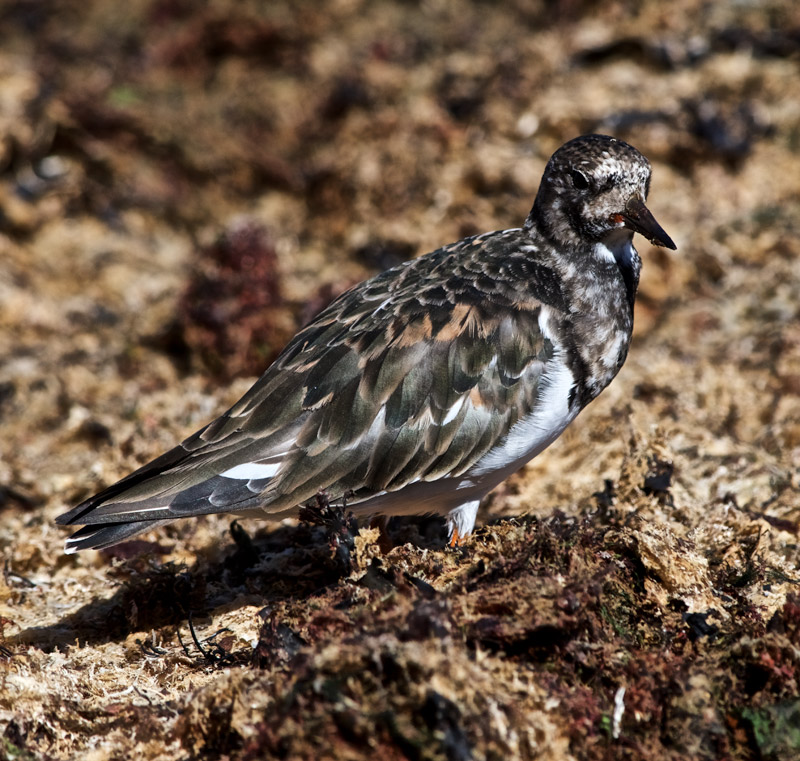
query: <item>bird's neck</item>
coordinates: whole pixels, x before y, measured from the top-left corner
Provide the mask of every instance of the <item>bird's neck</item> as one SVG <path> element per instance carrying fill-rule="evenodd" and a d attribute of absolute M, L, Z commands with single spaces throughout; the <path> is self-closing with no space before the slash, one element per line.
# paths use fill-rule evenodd
<path fill-rule="evenodd" d="M 584 404 L 593 398 L 610 382 L 624 362 L 633 327 L 633 305 L 637 289 L 641 262 L 632 244 L 632 234 L 628 229 L 615 230 L 600 241 L 579 240 L 570 245 L 565 242 L 554 241 L 537 225 L 535 216 L 532 225 L 526 225 L 526 233 L 538 244 L 539 260 L 557 274 L 566 307 L 561 317 L 564 325 L 564 335 L 572 336 L 571 346 L 568 350 L 576 378 L 580 378 L 580 395 Z"/>
<path fill-rule="evenodd" d="M 594 246 L 592 253 L 595 259 L 614 263 L 621 274 L 625 287 L 628 304 L 632 311 L 637 291 L 641 267 L 641 260 L 638 253 L 633 245 L 633 234 L 629 229 L 621 228 L 608 234 L 604 240 L 597 242 Z"/>
<path fill-rule="evenodd" d="M 566 209 L 561 206 L 560 199 L 552 199 L 546 204 L 541 201 L 538 194 L 535 202 L 523 226 L 524 230 L 533 237 L 540 237 L 554 248 L 560 250 L 575 250 L 581 246 L 581 238 L 574 228 Z"/>
<path fill-rule="evenodd" d="M 547 243 L 555 253 L 562 266 L 557 266 L 565 280 L 576 274 L 576 265 L 579 273 L 596 266 L 605 268 L 612 263 L 618 270 L 624 283 L 628 306 L 632 310 L 638 286 L 641 263 L 639 256 L 632 244 L 633 232 L 626 228 L 621 228 L 611 231 L 601 240 L 590 243 L 578 234 L 564 209 L 552 201 L 547 205 L 547 213 L 542 212 L 544 207 L 538 196 L 523 226 L 523 230 L 532 238 Z"/>

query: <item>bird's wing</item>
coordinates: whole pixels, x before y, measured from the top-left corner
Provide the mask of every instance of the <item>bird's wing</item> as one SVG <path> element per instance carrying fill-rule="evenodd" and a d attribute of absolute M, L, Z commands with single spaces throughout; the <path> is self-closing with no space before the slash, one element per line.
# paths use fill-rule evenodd
<path fill-rule="evenodd" d="M 543 304 L 533 297 L 523 299 L 496 272 L 488 273 L 463 251 L 471 243 L 467 240 L 387 272 L 344 293 L 292 340 L 272 366 L 233 408 L 170 451 L 59 518 L 59 523 L 95 524 L 166 520 L 215 512 L 233 512 L 262 507 L 265 513 L 279 513 L 314 497 L 323 488 L 334 498 L 353 491 L 356 500 L 399 489 L 413 481 L 460 475 L 489 451 L 518 419 L 534 408 L 545 363 L 553 356 L 554 346 L 543 334 L 538 321 Z"/>

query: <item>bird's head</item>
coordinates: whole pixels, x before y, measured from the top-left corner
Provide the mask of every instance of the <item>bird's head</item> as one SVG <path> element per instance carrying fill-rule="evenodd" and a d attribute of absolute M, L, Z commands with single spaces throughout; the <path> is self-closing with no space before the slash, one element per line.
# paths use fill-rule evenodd
<path fill-rule="evenodd" d="M 533 208 L 525 226 L 533 226 L 560 247 L 574 248 L 586 243 L 595 244 L 619 237 L 620 231 L 628 231 L 628 240 L 637 231 L 655 245 L 676 249 L 675 244 L 655 219 L 645 204 L 650 185 L 651 169 L 649 162 L 639 151 L 623 141 L 604 135 L 591 134 L 579 137 L 566 143 L 554 153 L 547 164 Z"/>

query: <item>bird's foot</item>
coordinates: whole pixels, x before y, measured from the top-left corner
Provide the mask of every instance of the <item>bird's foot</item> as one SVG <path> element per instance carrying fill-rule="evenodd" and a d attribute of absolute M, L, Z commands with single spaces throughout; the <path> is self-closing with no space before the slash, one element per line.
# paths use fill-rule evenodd
<path fill-rule="evenodd" d="M 450 537 L 449 544 L 449 548 L 455 548 L 464 547 L 468 542 L 471 539 L 472 531 L 461 533 L 457 526 L 453 526 Z"/>

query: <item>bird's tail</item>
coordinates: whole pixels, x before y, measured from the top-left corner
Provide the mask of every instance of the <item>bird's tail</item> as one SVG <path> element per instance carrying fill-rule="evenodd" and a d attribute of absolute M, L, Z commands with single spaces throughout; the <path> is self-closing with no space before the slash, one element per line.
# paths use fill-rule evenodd
<path fill-rule="evenodd" d="M 213 461 L 214 451 L 202 458 L 200 453 L 188 453 L 182 444 L 56 518 L 57 524 L 83 526 L 66 540 L 65 552 L 70 553 L 87 549 L 102 549 L 142 532 L 171 522 L 177 519 L 215 513 L 246 513 L 260 506 L 264 500 L 263 496 L 280 464 L 280 457 L 268 457 L 259 462 L 240 463 L 219 473 L 219 465 Z"/>
<path fill-rule="evenodd" d="M 148 530 L 170 523 L 170 520 L 161 520 L 159 521 L 133 521 L 125 523 L 102 523 L 84 526 L 67 539 L 65 545 L 65 553 L 71 554 L 81 550 L 92 549 L 101 550 Z"/>

